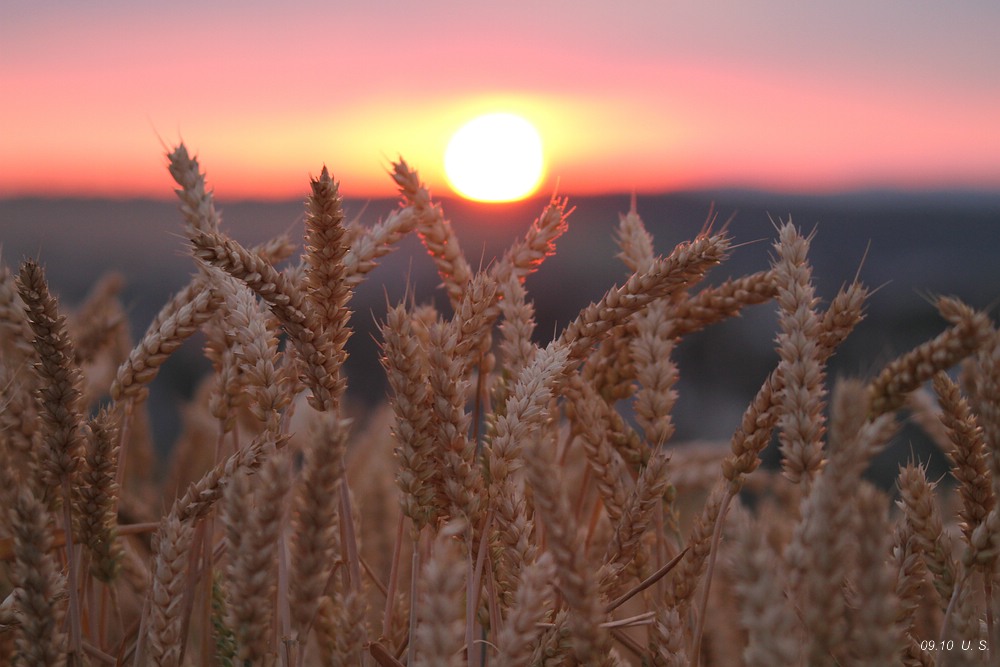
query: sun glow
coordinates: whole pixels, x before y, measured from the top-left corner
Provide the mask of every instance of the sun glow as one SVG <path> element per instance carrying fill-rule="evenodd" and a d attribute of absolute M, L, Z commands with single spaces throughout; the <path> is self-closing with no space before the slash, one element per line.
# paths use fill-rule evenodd
<path fill-rule="evenodd" d="M 484 202 L 501 202 L 522 199 L 532 194 L 540 185 L 544 170 L 544 164 L 541 139 L 536 129 L 523 117 L 508 113 L 492 113 L 477 117 L 464 125 L 452 136 L 445 153 L 445 173 L 451 188 L 465 198 Z"/>

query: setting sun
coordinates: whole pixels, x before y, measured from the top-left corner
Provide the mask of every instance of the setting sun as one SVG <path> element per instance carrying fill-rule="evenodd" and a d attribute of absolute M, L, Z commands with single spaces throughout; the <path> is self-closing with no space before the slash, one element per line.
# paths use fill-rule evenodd
<path fill-rule="evenodd" d="M 457 130 L 450 140 L 445 153 L 445 173 L 451 188 L 465 198 L 481 201 L 498 202 L 517 200 L 531 195 L 541 183 L 544 165 L 541 139 L 536 129 L 525 118 L 509 113 L 494 113 L 476 117 Z"/>

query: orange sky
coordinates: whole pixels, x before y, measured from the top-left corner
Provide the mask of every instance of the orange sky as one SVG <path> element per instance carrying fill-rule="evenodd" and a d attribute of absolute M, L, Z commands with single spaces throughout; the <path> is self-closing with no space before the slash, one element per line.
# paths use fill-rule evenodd
<path fill-rule="evenodd" d="M 1000 2 L 967 2 L 933 10 L 919 3 L 804 3 L 752 0 L 723 9 L 706 3 L 629 2 L 508 2 L 502 10 L 439 0 L 411 3 L 375 0 L 345 11 L 328 2 L 213 2 L 135 3 L 117 0 L 54 8 L 17 0 L 0 12 L 0 195 L 172 196 L 161 143 L 184 140 L 199 156 L 220 198 L 300 198 L 324 162 L 336 174 L 346 196 L 389 196 L 394 192 L 384 170 L 398 154 L 419 170 L 435 192 L 447 193 L 441 166 L 449 134 L 479 111 L 519 111 L 540 129 L 548 164 L 544 189 L 570 194 L 632 191 L 649 192 L 718 185 L 825 191 L 859 187 L 1000 188 Z"/>

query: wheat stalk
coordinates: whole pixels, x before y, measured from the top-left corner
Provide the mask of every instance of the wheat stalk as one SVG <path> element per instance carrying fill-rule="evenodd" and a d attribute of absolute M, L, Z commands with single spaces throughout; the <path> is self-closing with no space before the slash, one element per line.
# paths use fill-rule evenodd
<path fill-rule="evenodd" d="M 778 226 L 772 266 L 707 285 L 699 283 L 731 250 L 727 234 L 702 234 L 660 256 L 634 201 L 617 228 L 618 254 L 632 275 L 584 309 L 551 341 L 538 329 L 528 276 L 555 250 L 571 208 L 556 197 L 498 259 L 475 273 L 458 246 L 456 230 L 413 169 L 401 160 L 392 169 L 403 205 L 373 227 L 345 219 L 339 186 L 325 168 L 309 184 L 302 251 L 283 235 L 251 248 L 228 236 L 198 161 L 181 144 L 167 155 L 198 273 L 165 304 L 137 344 L 127 338 L 119 276 L 98 282 L 80 307 L 62 312 L 37 262 L 26 261 L 16 277 L 0 266 L 0 499 L 0 553 L 9 581 L 0 585 L 0 664 L 257 664 L 305 667 L 317 664 L 593 665 L 942 665 L 951 657 L 927 640 L 953 637 L 986 642 L 989 649 L 962 658 L 990 663 L 1000 638 L 993 584 L 1000 551 L 1000 457 L 997 450 L 1000 335 L 986 314 L 951 297 L 937 299 L 945 330 L 886 365 L 872 380 L 839 379 L 827 393 L 826 363 L 863 316 L 869 291 L 857 279 L 841 288 L 824 311 L 815 295 L 806 238 L 789 223 Z M 694 402 L 684 395 L 685 358 L 674 353 L 704 329 L 773 298 L 778 306 L 777 365 L 760 385 L 727 442 L 679 442 L 674 424 Z M 377 409 L 353 399 L 345 372 L 352 292 L 409 233 L 419 234 L 451 305 L 441 310 L 411 294 L 376 317 L 390 401 Z M 143 403 L 153 378 L 184 341 L 201 332 L 211 370 L 183 412 L 183 434 L 169 453 L 162 482 Z M 913 460 L 898 472 L 898 511 L 866 479 L 875 455 L 884 455 L 903 407 L 948 457 L 957 487 L 928 480 L 924 463 Z M 786 475 L 764 461 L 776 428 Z M 124 454 L 143 451 L 125 476 Z"/>

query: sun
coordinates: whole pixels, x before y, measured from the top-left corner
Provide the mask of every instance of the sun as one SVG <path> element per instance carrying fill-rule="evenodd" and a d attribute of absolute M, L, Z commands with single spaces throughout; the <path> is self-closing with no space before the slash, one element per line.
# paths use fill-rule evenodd
<path fill-rule="evenodd" d="M 479 116 L 468 122 L 455 132 L 448 144 L 444 158 L 446 178 L 454 191 L 468 199 L 487 202 L 501 202 L 522 199 L 534 193 L 542 180 L 544 165 L 541 139 L 537 130 L 523 117 L 509 113 L 493 113 Z"/>

